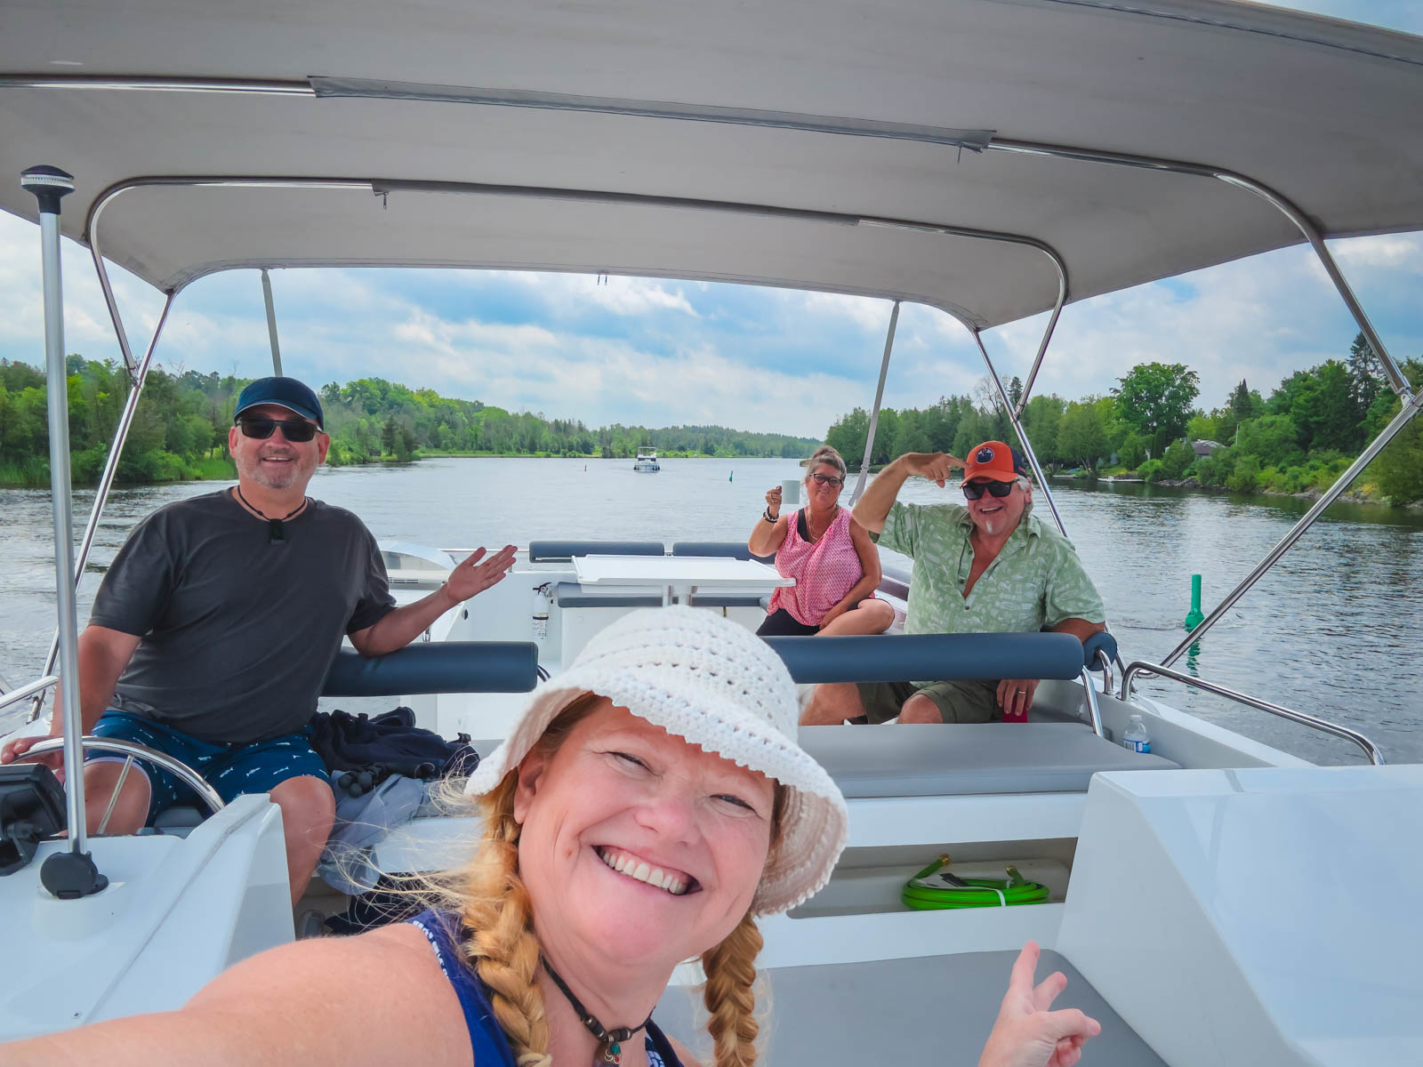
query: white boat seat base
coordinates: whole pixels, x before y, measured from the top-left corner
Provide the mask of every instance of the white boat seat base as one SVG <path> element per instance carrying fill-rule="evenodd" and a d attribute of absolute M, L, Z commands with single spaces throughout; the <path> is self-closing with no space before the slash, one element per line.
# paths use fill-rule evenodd
<path fill-rule="evenodd" d="M 1031 723 L 1021 724 L 991 723 L 983 724 L 802 727 L 799 734 L 802 746 L 829 772 L 847 798 L 1008 793 L 1085 792 L 1093 774 L 1102 771 L 1179 769 L 1179 765 L 1160 756 L 1134 753 L 1093 734 L 1083 723 Z"/>

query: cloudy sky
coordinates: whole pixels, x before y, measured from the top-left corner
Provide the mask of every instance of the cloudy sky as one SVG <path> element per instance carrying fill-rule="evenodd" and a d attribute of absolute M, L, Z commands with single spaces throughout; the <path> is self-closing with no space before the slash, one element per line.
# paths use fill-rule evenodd
<path fill-rule="evenodd" d="M 871 402 L 891 306 L 884 301 L 702 283 L 534 274 L 427 271 L 284 270 L 272 273 L 285 370 L 314 384 L 375 375 L 465 398 L 599 424 L 717 423 L 747 429 L 820 436 L 840 413 Z M 1242 377 L 1265 393 L 1293 371 L 1346 353 L 1357 330 L 1311 253 L 1295 247 L 1069 306 L 1064 312 L 1037 388 L 1071 398 L 1108 391 L 1127 366 L 1150 360 L 1185 363 L 1200 372 L 1205 406 L 1216 406 Z M 259 275 L 233 272 L 200 280 L 179 297 L 155 358 L 163 366 L 254 376 L 269 372 L 270 362 Z M 1399 358 L 1423 355 L 1423 233 L 1333 242 L 1335 253 L 1391 351 Z M 953 319 L 921 306 L 905 306 L 901 314 L 885 404 L 919 407 L 945 394 L 973 392 L 985 372 L 971 339 Z M 38 228 L 0 213 L 0 358 L 43 363 Z M 65 242 L 66 347 L 94 359 L 118 356 L 88 252 Z M 1423 34 L 1423 4 L 1416 0 L 1311 0 L 1289 6 Z M 1045 320 L 1037 316 L 984 335 L 1004 375 L 1025 374 Z M 162 302 L 154 289 L 115 269 L 116 292 L 135 348 L 150 335 Z"/>

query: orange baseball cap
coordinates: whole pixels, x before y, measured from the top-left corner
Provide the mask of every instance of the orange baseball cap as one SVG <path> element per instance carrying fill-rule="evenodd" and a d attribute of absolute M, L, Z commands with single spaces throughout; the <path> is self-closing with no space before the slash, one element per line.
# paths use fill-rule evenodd
<path fill-rule="evenodd" d="M 982 443 L 971 450 L 968 455 L 963 480 L 964 485 L 980 478 L 1000 481 L 1012 481 L 1018 476 L 1027 476 L 1024 462 L 1020 455 L 1004 442 L 991 440 Z"/>

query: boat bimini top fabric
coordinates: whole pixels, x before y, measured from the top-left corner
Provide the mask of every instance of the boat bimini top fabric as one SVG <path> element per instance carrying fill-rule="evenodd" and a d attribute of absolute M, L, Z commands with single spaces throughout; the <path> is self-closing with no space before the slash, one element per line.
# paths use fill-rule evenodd
<path fill-rule="evenodd" d="M 34 219 L 35 203 L 17 184 L 19 169 L 43 162 L 74 173 L 78 190 L 65 202 L 62 229 L 166 292 L 223 268 L 309 265 L 424 265 L 604 272 L 760 283 L 924 301 L 982 329 L 1053 307 L 1062 282 L 1053 257 L 1065 264 L 1068 297 L 1079 299 L 1301 241 L 1301 229 L 1233 174 L 1273 188 L 1330 237 L 1423 227 L 1423 38 L 1259 5 L 1199 0 L 793 0 L 737 6 L 644 0 L 601 3 L 343 0 L 7 0 L 0 12 L 0 143 L 6 163 L 0 208 Z M 125 183 L 144 178 L 271 178 L 270 184 L 140 185 L 104 199 Z M 1160 169 L 1152 160 L 1185 161 L 1201 171 Z M 989 231 L 1018 239 L 990 241 L 958 231 Z M 1149 158 L 1106 163 L 1093 152 Z"/>

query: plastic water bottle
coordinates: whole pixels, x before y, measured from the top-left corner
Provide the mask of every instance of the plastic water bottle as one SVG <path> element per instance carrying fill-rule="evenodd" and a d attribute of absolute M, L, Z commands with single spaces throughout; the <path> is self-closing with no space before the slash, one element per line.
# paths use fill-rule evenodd
<path fill-rule="evenodd" d="M 1141 716 L 1137 714 L 1131 714 L 1129 724 L 1123 735 L 1122 745 L 1129 750 L 1140 753 L 1150 753 L 1151 749 L 1147 731 Z"/>

